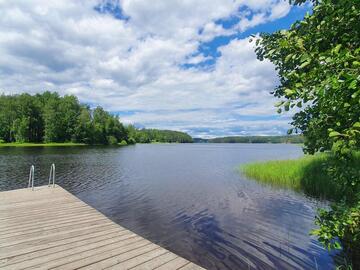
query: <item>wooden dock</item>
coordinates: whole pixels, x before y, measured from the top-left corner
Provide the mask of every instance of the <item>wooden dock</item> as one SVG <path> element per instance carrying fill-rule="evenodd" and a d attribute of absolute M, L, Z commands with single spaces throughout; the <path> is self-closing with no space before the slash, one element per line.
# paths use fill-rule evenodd
<path fill-rule="evenodd" d="M 124 228 L 110 220 L 102 214 L 77 198 L 59 186 L 53 187 L 39 187 L 34 190 L 24 189 L 0 192 L 0 269 L 63 269 L 177 269 L 186 270 L 202 268 Z"/>

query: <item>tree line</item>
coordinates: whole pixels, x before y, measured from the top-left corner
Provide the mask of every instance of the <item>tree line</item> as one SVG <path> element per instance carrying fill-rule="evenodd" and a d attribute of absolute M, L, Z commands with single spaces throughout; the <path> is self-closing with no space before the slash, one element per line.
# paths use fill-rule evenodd
<path fill-rule="evenodd" d="M 18 95 L 0 95 L 0 141 L 21 143 L 28 142 L 40 143 L 61 142 L 70 142 L 90 144 L 115 144 L 120 143 L 125 144 L 159 142 L 192 142 L 192 138 L 188 134 L 181 132 L 165 130 L 147 129 L 137 129 L 133 125 L 125 126 L 121 123 L 118 117 L 109 113 L 99 106 L 93 109 L 88 105 L 80 103 L 76 96 L 70 95 L 61 96 L 56 92 L 44 92 L 44 93 L 32 95 L 26 93 Z"/>
<path fill-rule="evenodd" d="M 189 135 L 186 133 L 178 131 L 167 130 L 149 129 L 138 129 L 133 126 L 134 125 L 129 125 L 128 127 L 129 137 L 134 139 L 136 142 L 141 143 L 167 142 L 170 143 L 191 143 L 193 142 L 193 138 Z"/>
<path fill-rule="evenodd" d="M 209 139 L 195 138 L 194 140 L 195 142 L 208 143 L 293 143 L 297 144 L 304 143 L 304 139 L 303 136 L 297 135 L 294 135 L 290 136 L 233 136 L 221 137 Z"/>

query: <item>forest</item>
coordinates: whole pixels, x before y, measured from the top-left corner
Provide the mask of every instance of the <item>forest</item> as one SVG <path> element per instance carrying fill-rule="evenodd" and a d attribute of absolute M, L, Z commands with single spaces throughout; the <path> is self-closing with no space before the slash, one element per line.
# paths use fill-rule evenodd
<path fill-rule="evenodd" d="M 129 137 L 134 139 L 136 142 L 141 143 L 167 142 L 170 143 L 191 143 L 193 142 L 193 138 L 189 135 L 186 133 L 178 131 L 167 130 L 149 129 L 138 129 L 133 126 L 134 125 L 129 125 L 127 128 L 129 133 Z"/>
<path fill-rule="evenodd" d="M 45 92 L 40 94 L 0 95 L 0 142 L 7 143 L 57 143 L 68 142 L 90 144 L 99 144 L 104 145 L 121 143 L 122 144 L 146 143 L 155 142 L 192 142 L 192 138 L 188 134 L 181 132 L 165 130 L 147 129 L 138 129 L 131 125 L 125 126 L 121 123 L 118 117 L 109 113 L 99 106 L 92 108 L 88 105 L 80 103 L 76 96 L 70 95 L 61 96 L 56 92 Z"/>

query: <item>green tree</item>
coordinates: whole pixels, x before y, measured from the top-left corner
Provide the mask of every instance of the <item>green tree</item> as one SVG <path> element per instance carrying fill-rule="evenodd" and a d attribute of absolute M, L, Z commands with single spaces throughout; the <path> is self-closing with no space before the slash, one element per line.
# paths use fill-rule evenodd
<path fill-rule="evenodd" d="M 37 102 L 36 97 L 32 96 L 28 94 L 20 94 L 16 99 L 17 106 L 16 109 L 17 119 L 21 119 L 23 126 L 27 121 L 27 131 L 25 136 L 23 139 L 28 142 L 38 142 L 42 140 L 42 135 L 41 130 L 43 127 L 43 121 L 41 111 L 41 105 Z"/>
<path fill-rule="evenodd" d="M 317 220 L 320 229 L 315 232 L 323 243 L 330 248 L 343 248 L 352 260 L 355 268 L 360 266 L 359 262 L 355 258 L 360 258 L 359 219 L 359 199 L 360 177 L 357 169 L 352 167 L 353 153 L 359 149 L 360 143 L 360 21 L 360 1 L 348 0 L 313 0 L 313 14 L 307 14 L 304 19 L 293 24 L 289 30 L 284 30 L 269 34 L 261 34 L 260 38 L 256 39 L 256 52 L 260 60 L 267 59 L 274 64 L 279 75 L 280 83 L 273 93 L 277 97 L 281 99 L 276 105 L 279 113 L 297 108 L 292 124 L 295 128 L 289 131 L 301 132 L 305 135 L 305 152 L 312 154 L 318 151 L 324 151 L 331 150 L 334 157 L 333 164 L 328 168 L 331 174 L 343 191 L 343 199 L 341 203 L 332 206 L 330 211 L 320 210 Z M 297 5 L 305 2 L 305 0 L 290 1 Z"/>
<path fill-rule="evenodd" d="M 29 127 L 30 121 L 29 117 L 23 117 L 21 118 L 17 118 L 13 123 L 13 132 L 15 139 L 16 142 L 28 142 L 29 140 Z"/>
<path fill-rule="evenodd" d="M 141 143 L 161 142 L 168 143 L 192 143 L 193 141 L 192 137 L 186 133 L 182 132 L 169 130 L 147 129 L 136 129 L 133 125 L 129 125 L 127 128 L 128 132 L 128 140 L 129 142 L 131 137 L 131 141 L 135 140 L 136 142 Z"/>
<path fill-rule="evenodd" d="M 94 143 L 99 144 L 107 144 L 107 143 L 106 122 L 108 117 L 108 113 L 102 108 L 103 107 L 97 106 L 93 112 L 93 116 L 94 134 Z"/>
<path fill-rule="evenodd" d="M 10 142 L 15 141 L 13 127 L 13 122 L 15 121 L 17 117 L 16 108 L 17 106 L 15 97 L 2 95 L 0 98 L 0 138 L 7 142 Z"/>
<path fill-rule="evenodd" d="M 61 111 L 59 110 L 60 100 L 60 96 L 56 93 L 46 98 L 45 105 L 43 109 L 44 123 L 44 142 L 62 142 L 62 138 L 64 137 L 64 130 Z"/>
<path fill-rule="evenodd" d="M 99 106 L 92 111 L 89 106 L 81 105 L 76 97 L 71 95 L 66 95 L 62 97 L 57 92 L 49 92 L 47 91 L 41 94 L 32 95 L 26 94 L 5 96 L 4 94 L 0 96 L 0 140 L 7 142 L 66 142 L 70 141 L 79 142 L 90 144 L 113 144 L 123 141 L 128 141 L 128 131 L 122 124 L 117 116 L 112 115 Z"/>
<path fill-rule="evenodd" d="M 137 133 L 136 129 L 134 125 L 129 125 L 125 128 L 127 129 L 128 139 L 128 144 L 135 144 L 136 142 L 136 136 L 137 138 L 136 133 Z"/>
<path fill-rule="evenodd" d="M 61 118 L 64 132 L 63 137 L 61 140 L 66 141 L 75 141 L 75 131 L 80 113 L 80 105 L 78 99 L 74 96 L 65 95 L 60 101 L 59 106 L 59 110 L 61 114 Z"/>
<path fill-rule="evenodd" d="M 93 124 L 91 116 L 91 112 L 89 108 L 87 107 L 82 107 L 80 111 L 80 113 L 78 117 L 77 122 L 74 133 L 75 138 L 76 142 L 91 144 L 93 143 Z"/>

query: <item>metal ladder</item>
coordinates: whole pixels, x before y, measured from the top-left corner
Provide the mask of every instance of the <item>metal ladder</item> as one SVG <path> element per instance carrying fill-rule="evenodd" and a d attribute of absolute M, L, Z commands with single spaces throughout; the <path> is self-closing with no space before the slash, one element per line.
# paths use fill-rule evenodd
<path fill-rule="evenodd" d="M 54 162 L 51 166 L 49 176 L 48 188 L 49 186 L 50 188 L 51 182 L 52 179 L 52 186 L 54 189 L 55 185 L 55 165 Z"/>
<path fill-rule="evenodd" d="M 33 191 L 34 189 L 34 174 L 35 168 L 33 164 L 30 168 L 30 171 L 28 183 L 28 188 L 30 188 L 30 186 Z"/>
<path fill-rule="evenodd" d="M 52 186 L 54 189 L 55 185 L 55 164 L 53 163 L 50 168 L 50 172 L 49 177 L 48 187 Z M 31 188 L 33 192 L 34 188 L 34 177 L 35 169 L 34 165 L 31 165 L 30 170 L 28 184 L 28 188 Z"/>

